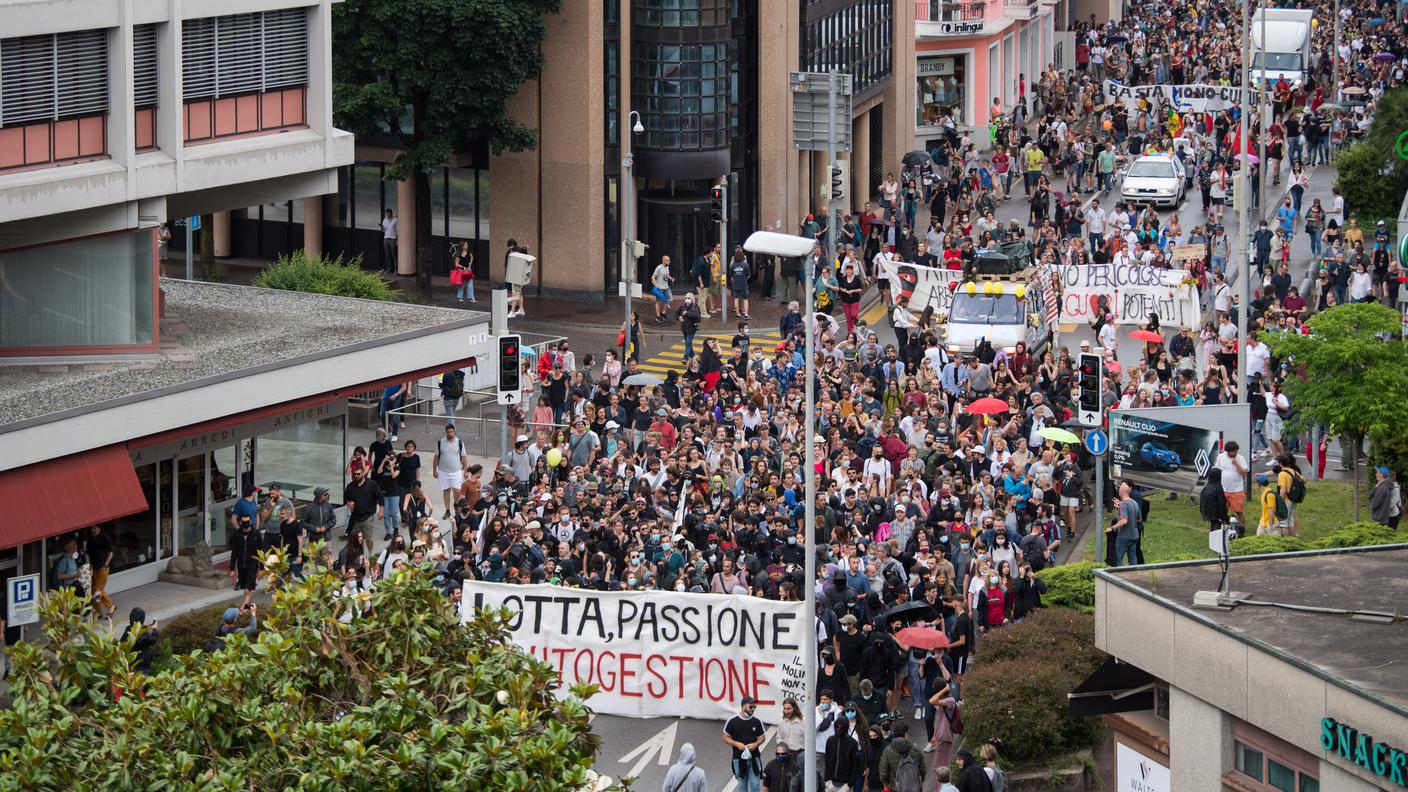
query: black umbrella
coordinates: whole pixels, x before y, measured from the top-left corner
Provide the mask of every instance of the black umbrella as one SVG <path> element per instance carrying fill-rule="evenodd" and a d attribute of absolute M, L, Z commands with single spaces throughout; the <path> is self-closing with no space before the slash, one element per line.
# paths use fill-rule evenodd
<path fill-rule="evenodd" d="M 915 150 L 904 155 L 902 161 L 905 166 L 916 167 L 930 161 L 930 155 L 928 151 L 922 150 Z"/>
<path fill-rule="evenodd" d="M 906 622 L 935 619 L 935 612 L 933 606 L 922 600 L 918 600 L 894 606 L 887 610 L 884 617 L 886 623 L 896 619 Z"/>

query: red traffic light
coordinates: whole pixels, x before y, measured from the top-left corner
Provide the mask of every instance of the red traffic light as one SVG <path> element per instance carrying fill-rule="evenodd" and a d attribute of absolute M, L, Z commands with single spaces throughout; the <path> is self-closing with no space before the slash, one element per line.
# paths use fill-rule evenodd
<path fill-rule="evenodd" d="M 509 345 L 503 348 L 503 354 L 511 356 L 518 354 L 516 347 Z"/>
<path fill-rule="evenodd" d="M 711 196 L 712 200 L 717 201 L 722 201 L 723 196 L 723 192 L 722 188 L 718 187 L 714 187 L 711 191 Z"/>

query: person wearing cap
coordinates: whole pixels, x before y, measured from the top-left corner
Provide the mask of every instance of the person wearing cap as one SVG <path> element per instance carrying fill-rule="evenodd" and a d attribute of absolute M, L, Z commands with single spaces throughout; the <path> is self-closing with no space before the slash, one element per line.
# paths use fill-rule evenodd
<path fill-rule="evenodd" d="M 1370 511 L 1373 520 L 1396 530 L 1400 521 L 1402 509 L 1401 489 L 1391 470 L 1385 466 L 1376 466 L 1375 471 L 1375 484 L 1370 494 Z"/>
<path fill-rule="evenodd" d="M 329 532 L 335 528 L 337 520 L 335 508 L 330 501 L 330 490 L 322 485 L 314 488 L 313 500 L 305 506 L 302 518 L 308 532 L 307 541 L 312 542 L 326 542 L 329 537 Z"/>
<path fill-rule="evenodd" d="M 1276 478 L 1264 472 L 1255 475 L 1255 482 L 1262 488 L 1259 497 L 1260 511 L 1257 535 L 1284 535 L 1285 517 L 1279 515 L 1277 511 L 1286 511 L 1286 506 Z"/>
<path fill-rule="evenodd" d="M 216 631 L 216 638 L 223 642 L 224 638 L 234 634 L 241 633 L 252 639 L 257 634 L 258 628 L 257 604 L 249 603 L 244 608 L 229 607 L 222 613 L 222 622 Z M 250 623 L 243 627 L 235 626 L 242 610 L 247 610 L 250 615 Z"/>
<path fill-rule="evenodd" d="M 531 477 L 536 460 L 529 447 L 530 438 L 523 433 L 515 437 L 513 447 L 504 454 L 500 463 L 506 468 L 513 471 L 514 475 L 521 481 L 526 481 Z"/>
<path fill-rule="evenodd" d="M 593 463 L 601 444 L 599 437 L 587 427 L 586 421 L 581 417 L 574 419 L 572 431 L 568 439 L 568 454 L 571 466 L 590 467 Z"/>
<path fill-rule="evenodd" d="M 762 777 L 762 760 L 757 751 L 767 739 L 764 724 L 754 715 L 757 703 L 753 696 L 744 696 L 740 702 L 740 712 L 725 722 L 722 733 L 723 742 L 732 749 L 731 770 L 741 792 L 760 792 Z"/>
<path fill-rule="evenodd" d="M 247 517 L 240 517 L 239 530 L 229 536 L 230 550 L 230 567 L 229 576 L 235 584 L 235 588 L 243 592 L 243 606 L 250 606 L 257 581 L 260 564 L 257 554 L 265 549 L 261 532 L 254 530 L 253 521 Z"/>

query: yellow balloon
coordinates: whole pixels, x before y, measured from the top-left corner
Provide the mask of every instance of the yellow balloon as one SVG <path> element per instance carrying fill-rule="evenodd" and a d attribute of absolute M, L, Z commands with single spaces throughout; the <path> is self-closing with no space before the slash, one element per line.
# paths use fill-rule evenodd
<path fill-rule="evenodd" d="M 553 467 L 554 468 L 560 465 L 562 461 L 562 453 L 560 449 L 556 448 L 551 448 L 546 453 L 546 459 L 549 467 Z"/>
<path fill-rule="evenodd" d="M 1026 287 L 1023 285 L 1017 285 L 1014 290 L 1015 296 L 1019 299 L 1023 299 L 1026 294 Z"/>
<path fill-rule="evenodd" d="M 1000 288 L 997 283 L 990 282 L 984 285 L 984 292 L 989 295 L 995 295 L 1000 293 Z"/>
<path fill-rule="evenodd" d="M 977 290 L 976 283 L 970 281 L 965 284 L 964 289 L 966 294 L 971 295 L 975 294 Z"/>

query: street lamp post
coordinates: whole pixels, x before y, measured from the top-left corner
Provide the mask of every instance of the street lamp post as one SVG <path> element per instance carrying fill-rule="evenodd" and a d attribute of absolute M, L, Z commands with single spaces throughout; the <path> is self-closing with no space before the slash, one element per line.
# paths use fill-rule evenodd
<path fill-rule="evenodd" d="M 1238 263 L 1237 275 L 1241 280 L 1241 301 L 1238 314 L 1238 362 L 1236 374 L 1238 382 L 1238 401 L 1243 404 L 1247 403 L 1246 350 L 1248 311 L 1250 303 L 1251 258 L 1250 251 L 1250 182 L 1248 178 L 1250 167 L 1248 141 L 1249 131 L 1250 81 L 1252 65 L 1250 27 L 1250 2 L 1242 2 L 1242 67 L 1241 106 L 1239 116 L 1239 166 L 1237 172 L 1237 192 L 1240 202 L 1238 240 L 1232 251 Z"/>
<path fill-rule="evenodd" d="M 815 633 L 815 570 L 816 566 L 815 515 L 816 484 L 815 479 L 815 332 L 814 273 L 806 273 L 804 296 L 808 320 L 802 323 L 806 336 L 804 429 L 805 459 L 805 513 L 803 531 L 804 552 L 803 622 L 802 633 L 805 639 L 802 648 L 805 687 L 802 705 L 806 738 L 804 749 L 804 779 L 806 792 L 815 792 L 816 767 L 817 759 L 815 750 L 816 712 L 817 643 Z M 760 231 L 750 235 L 743 245 L 748 252 L 798 258 L 808 255 L 816 241 L 791 234 Z"/>
<path fill-rule="evenodd" d="M 633 309 L 633 293 L 636 266 L 633 234 L 634 228 L 635 193 L 633 177 L 633 163 L 632 140 L 634 135 L 645 131 L 638 112 L 632 110 L 626 120 L 630 123 L 619 123 L 623 149 L 621 184 L 619 193 L 620 209 L 620 228 L 622 276 L 625 282 L 625 332 L 622 339 L 622 366 L 628 361 L 631 339 L 631 317 Z"/>

